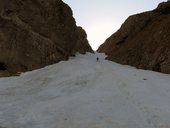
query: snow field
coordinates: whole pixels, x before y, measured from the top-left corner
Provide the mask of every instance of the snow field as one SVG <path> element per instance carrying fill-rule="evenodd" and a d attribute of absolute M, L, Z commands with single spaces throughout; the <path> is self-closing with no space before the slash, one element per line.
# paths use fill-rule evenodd
<path fill-rule="evenodd" d="M 71 57 L 68 61 L 64 61 L 35 71 L 24 73 L 19 77 L 0 78 L 0 126 L 7 128 L 170 128 L 170 75 L 136 69 L 132 67 L 120 65 L 106 60 L 104 55 L 99 53 L 93 54 L 88 53 L 84 55 L 77 54 L 77 57 Z M 97 55 L 99 58 L 99 62 L 96 62 Z"/>

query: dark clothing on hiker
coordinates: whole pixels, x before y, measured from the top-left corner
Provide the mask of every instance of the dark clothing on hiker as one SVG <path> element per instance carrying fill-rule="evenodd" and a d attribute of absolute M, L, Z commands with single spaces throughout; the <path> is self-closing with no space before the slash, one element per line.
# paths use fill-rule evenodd
<path fill-rule="evenodd" d="M 99 59 L 99 58 L 97 57 L 96 59 L 98 63 Z"/>

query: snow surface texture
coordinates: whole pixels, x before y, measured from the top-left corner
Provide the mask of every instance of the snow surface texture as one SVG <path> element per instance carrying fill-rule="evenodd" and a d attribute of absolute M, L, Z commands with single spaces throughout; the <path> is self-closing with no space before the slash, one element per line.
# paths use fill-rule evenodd
<path fill-rule="evenodd" d="M 85 55 L 78 54 L 76 57 L 72 57 L 69 61 L 65 61 L 35 71 L 24 73 L 20 77 L 0 78 L 0 127 L 7 128 L 170 128 L 170 75 L 163 74 L 149 71 L 139 70 L 129 66 L 124 66 L 104 60 L 104 55 L 96 53 L 95 55 L 89 53 Z M 96 61 L 96 56 L 99 56 L 99 62 Z"/>

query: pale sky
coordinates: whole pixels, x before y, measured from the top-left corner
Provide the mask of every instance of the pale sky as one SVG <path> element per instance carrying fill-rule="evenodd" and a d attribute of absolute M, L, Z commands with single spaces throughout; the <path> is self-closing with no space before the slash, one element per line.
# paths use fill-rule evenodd
<path fill-rule="evenodd" d="M 168 0 L 62 0 L 66 3 L 72 8 L 73 14 L 74 17 L 78 26 L 82 26 L 85 30 L 86 31 L 88 40 L 93 49 L 95 50 L 109 37 L 120 28 L 121 24 L 131 15 L 136 14 L 138 13 L 152 10 L 156 8 L 158 4 L 162 2 Z"/>

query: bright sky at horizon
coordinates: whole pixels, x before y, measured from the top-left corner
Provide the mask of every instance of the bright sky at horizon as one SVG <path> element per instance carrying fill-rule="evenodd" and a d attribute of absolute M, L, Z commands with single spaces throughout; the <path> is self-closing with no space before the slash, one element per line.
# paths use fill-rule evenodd
<path fill-rule="evenodd" d="M 131 15 L 155 9 L 158 5 L 158 4 L 168 0 L 149 0 L 149 3 L 148 0 L 124 0 L 122 3 L 122 0 L 118 1 L 114 0 L 62 0 L 70 6 L 73 12 L 73 15 L 75 19 L 78 26 L 82 26 L 85 31 L 86 31 L 88 40 L 93 49 L 95 50 L 109 37 L 115 32 L 119 29 L 123 22 Z"/>

